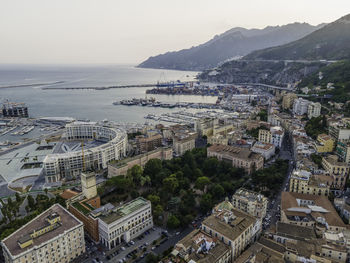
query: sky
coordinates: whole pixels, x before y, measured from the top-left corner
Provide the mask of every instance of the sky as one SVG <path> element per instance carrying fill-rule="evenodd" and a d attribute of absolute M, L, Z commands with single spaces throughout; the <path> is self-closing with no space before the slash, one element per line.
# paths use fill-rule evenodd
<path fill-rule="evenodd" d="M 296 22 L 305 22 L 315 25 L 321 23 L 328 23 L 350 13 L 350 0 L 288 0 L 161 0 L 0 0 L 0 64 L 119 64 L 123 63 L 138 64 L 149 57 L 162 53 L 191 47 L 207 41 L 216 35 L 237 26 L 249 28 L 263 28 L 269 25 L 281 25 Z"/>

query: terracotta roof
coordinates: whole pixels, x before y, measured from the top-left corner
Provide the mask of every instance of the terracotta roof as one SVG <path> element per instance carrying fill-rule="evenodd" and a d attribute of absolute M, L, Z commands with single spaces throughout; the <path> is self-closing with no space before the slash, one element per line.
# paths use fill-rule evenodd
<path fill-rule="evenodd" d="M 346 227 L 344 223 L 340 217 L 331 203 L 326 196 L 311 195 L 303 194 L 292 192 L 283 192 L 281 200 L 281 208 L 286 214 L 291 215 L 298 215 L 302 214 L 306 217 L 307 213 L 302 211 L 291 211 L 291 208 L 307 208 L 309 207 L 299 206 L 297 200 L 297 199 L 308 200 L 312 201 L 314 206 L 320 207 L 328 211 L 328 212 L 315 211 L 311 211 L 310 215 L 316 220 L 317 217 L 320 216 L 324 217 L 328 224 L 332 226 Z"/>
<path fill-rule="evenodd" d="M 66 190 L 62 193 L 60 195 L 62 198 L 67 200 L 77 195 L 79 193 L 72 190 L 68 189 Z"/>

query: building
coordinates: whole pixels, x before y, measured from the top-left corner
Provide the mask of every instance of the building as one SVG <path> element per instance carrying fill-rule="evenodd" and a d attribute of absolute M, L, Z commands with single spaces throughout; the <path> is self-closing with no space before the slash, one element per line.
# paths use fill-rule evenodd
<path fill-rule="evenodd" d="M 330 187 L 333 181 L 332 177 L 325 175 L 313 175 L 309 172 L 304 170 L 294 170 L 290 178 L 289 185 L 289 191 L 303 194 L 318 195 L 328 196 L 330 192 Z"/>
<path fill-rule="evenodd" d="M 147 230 L 153 227 L 153 220 L 151 210 L 151 202 L 141 197 L 140 197 L 118 207 L 115 207 L 111 204 L 107 204 L 91 212 L 91 217 L 98 219 L 99 235 L 100 242 L 109 249 L 114 248 L 123 241 L 128 242 L 140 235 Z"/>
<path fill-rule="evenodd" d="M 96 196 L 97 196 L 96 178 L 95 173 L 89 172 L 91 173 L 85 173 L 85 172 L 81 174 L 81 183 L 83 195 L 88 199 L 92 198 Z"/>
<path fill-rule="evenodd" d="M 296 94 L 294 93 L 289 93 L 283 96 L 282 104 L 282 108 L 285 109 L 291 109 L 293 105 L 294 101 L 294 100 L 298 98 Z"/>
<path fill-rule="evenodd" d="M 251 151 L 262 155 L 265 159 L 266 160 L 270 159 L 275 153 L 275 145 L 273 144 L 268 143 L 256 142 L 252 148 L 251 147 Z"/>
<path fill-rule="evenodd" d="M 221 161 L 225 161 L 229 163 L 234 167 L 241 168 L 245 170 L 250 175 L 254 170 L 258 170 L 263 168 L 264 160 L 263 156 L 259 154 L 253 152 L 246 148 L 234 147 L 236 146 L 218 145 L 211 145 L 207 150 L 207 157 L 215 157 Z"/>
<path fill-rule="evenodd" d="M 216 135 L 214 135 L 207 138 L 207 143 L 213 145 L 213 144 L 217 144 L 228 145 L 228 143 L 229 139 L 226 137 L 222 135 L 218 134 Z"/>
<path fill-rule="evenodd" d="M 309 119 L 313 118 L 314 116 L 315 118 L 321 115 L 321 104 L 317 102 L 315 103 L 313 102 L 308 105 L 308 109 L 307 114 Z"/>
<path fill-rule="evenodd" d="M 6 263 L 33 262 L 69 262 L 85 252 L 85 245 L 83 223 L 61 206 L 56 204 L 51 207 L 17 230 L 1 242 Z"/>
<path fill-rule="evenodd" d="M 311 102 L 302 98 L 297 98 L 299 99 L 295 99 L 293 103 L 293 113 L 296 115 L 303 115 L 308 113 L 308 107 Z"/>
<path fill-rule="evenodd" d="M 200 119 L 195 122 L 194 129 L 200 137 L 201 136 L 206 136 L 208 137 L 213 135 L 213 132 L 214 126 L 218 124 L 218 119 L 210 118 L 204 118 Z"/>
<path fill-rule="evenodd" d="M 347 177 L 349 173 L 349 164 L 348 164 L 344 162 L 339 162 L 338 160 L 338 156 L 334 155 L 329 155 L 326 157 L 322 157 L 322 165 L 324 169 L 333 179 L 332 188 L 339 189 L 343 189 L 345 185 Z"/>
<path fill-rule="evenodd" d="M 317 234 L 322 235 L 324 232 L 329 231 L 340 232 L 346 229 L 346 226 L 341 219 L 332 204 L 326 196 L 314 195 L 310 195 L 291 192 L 282 192 L 281 203 L 281 222 L 291 224 L 307 227 L 311 227 L 315 229 Z"/>
<path fill-rule="evenodd" d="M 335 152 L 339 158 L 339 160 L 348 164 L 350 164 L 350 143 L 346 142 L 344 142 L 338 141 L 336 147 Z"/>
<path fill-rule="evenodd" d="M 5 104 L 4 102 L 2 109 L 2 113 L 3 117 L 18 117 L 27 118 L 29 117 L 28 110 L 27 106 L 23 103 L 16 103 L 6 102 Z"/>
<path fill-rule="evenodd" d="M 266 214 L 268 203 L 268 199 L 263 195 L 243 188 L 239 188 L 232 197 L 232 203 L 233 207 L 251 215 L 258 218 L 263 218 L 267 215 Z"/>
<path fill-rule="evenodd" d="M 272 140 L 271 132 L 268 130 L 263 129 L 259 129 L 258 140 L 259 142 L 266 143 L 270 144 Z"/>
<path fill-rule="evenodd" d="M 178 260 L 183 262 L 200 263 L 231 263 L 231 247 L 225 244 L 218 239 L 211 236 L 202 230 L 194 230 L 182 239 L 176 243 L 175 247 L 171 254 L 171 262 L 178 262 Z"/>
<path fill-rule="evenodd" d="M 350 140 L 350 119 L 348 118 L 342 118 L 340 121 L 329 123 L 328 132 L 335 142 L 349 142 Z"/>
<path fill-rule="evenodd" d="M 330 136 L 326 134 L 320 134 L 319 136 L 318 134 L 317 140 L 315 143 L 315 150 L 319 153 L 323 153 L 332 152 L 334 147 L 334 141 L 331 136 Z"/>
<path fill-rule="evenodd" d="M 134 165 L 138 165 L 142 167 L 144 167 L 149 160 L 153 159 L 168 160 L 172 159 L 173 155 L 173 151 L 172 148 L 168 148 L 162 147 L 149 152 L 132 157 L 121 160 L 122 161 L 110 162 L 108 165 L 108 178 L 121 175 L 126 175 L 128 170 L 132 168 Z"/>
<path fill-rule="evenodd" d="M 271 130 L 259 129 L 258 141 L 264 143 L 272 144 L 279 148 L 281 147 L 284 135 L 284 131 L 282 127 L 278 126 L 274 126 L 269 129 Z"/>
<path fill-rule="evenodd" d="M 252 216 L 233 208 L 230 202 L 226 201 L 219 205 L 213 210 L 213 214 L 206 218 L 202 223 L 201 229 L 208 234 L 213 237 L 219 240 L 223 243 L 231 247 L 232 260 L 234 261 L 244 250 L 247 246 L 253 242 L 254 238 L 254 233 L 259 232 L 259 229 L 254 229 L 257 220 Z"/>
<path fill-rule="evenodd" d="M 127 141 L 127 137 L 125 132 L 119 129 L 99 125 L 94 122 L 75 122 L 66 125 L 65 135 L 66 142 L 59 143 L 55 145 L 54 153 L 47 155 L 43 162 L 44 169 L 46 173 L 45 179 L 47 183 L 53 183 L 62 180 L 68 180 L 78 177 L 82 171 L 89 170 L 94 170 L 105 169 L 110 161 L 120 159 L 126 155 Z M 86 144 L 93 144 L 89 149 L 85 144 Z M 85 143 L 81 141 L 87 141 Z"/>
<path fill-rule="evenodd" d="M 181 156 L 187 151 L 189 151 L 195 148 L 195 140 L 197 136 L 197 133 L 190 132 L 192 133 L 177 133 L 173 138 L 173 150 L 176 156 Z"/>
<path fill-rule="evenodd" d="M 156 149 L 157 148 L 162 146 L 162 135 L 157 133 L 153 134 L 142 135 L 136 136 L 136 142 L 137 148 L 140 153 L 143 153 L 151 151 Z"/>

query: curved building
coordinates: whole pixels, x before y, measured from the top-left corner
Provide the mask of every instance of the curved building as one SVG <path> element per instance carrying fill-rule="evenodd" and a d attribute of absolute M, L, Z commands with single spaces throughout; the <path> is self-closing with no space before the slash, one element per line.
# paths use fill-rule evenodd
<path fill-rule="evenodd" d="M 126 155 L 127 143 L 127 136 L 126 132 L 120 129 L 99 125 L 94 122 L 77 122 L 66 125 L 66 129 L 63 141 L 60 142 L 56 145 L 53 153 L 46 156 L 43 163 L 46 174 L 45 180 L 48 184 L 62 180 L 76 178 L 84 170 L 97 170 L 106 168 L 109 161 L 114 160 L 118 160 Z"/>

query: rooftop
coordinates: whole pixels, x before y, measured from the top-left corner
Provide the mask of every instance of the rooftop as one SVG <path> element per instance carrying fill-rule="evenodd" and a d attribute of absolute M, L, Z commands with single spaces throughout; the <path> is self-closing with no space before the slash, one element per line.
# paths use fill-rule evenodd
<path fill-rule="evenodd" d="M 233 196 L 234 197 L 243 197 L 249 200 L 250 201 L 258 201 L 260 202 L 264 200 L 267 200 L 267 198 L 263 195 L 259 193 L 249 190 L 248 190 L 244 188 L 241 188 L 237 190 Z"/>
<path fill-rule="evenodd" d="M 215 152 L 225 154 L 227 154 L 233 157 L 241 159 L 257 159 L 261 157 L 262 159 L 262 157 L 260 154 L 254 153 L 248 149 L 234 146 L 222 145 L 217 144 L 213 145 L 208 148 L 208 152 Z"/>
<path fill-rule="evenodd" d="M 10 253 L 15 256 L 28 250 L 34 247 L 53 239 L 67 231 L 77 226 L 82 225 L 82 222 L 80 221 L 71 214 L 68 211 L 58 204 L 55 204 L 50 208 L 45 211 L 32 220 L 2 241 Z M 22 249 L 18 244 L 19 240 L 35 229 L 39 229 L 47 224 L 47 217 L 53 213 L 57 213 L 60 217 L 60 226 L 56 228 L 51 231 L 44 234 L 33 239 L 33 244 L 29 246 Z"/>
<path fill-rule="evenodd" d="M 140 197 L 120 206 L 116 207 L 110 205 L 109 209 L 108 210 L 100 211 L 103 212 L 99 214 L 93 212 L 93 214 L 97 215 L 101 220 L 108 224 L 109 224 L 136 211 L 141 209 L 151 204 L 150 203 L 149 201 L 141 197 Z"/>

